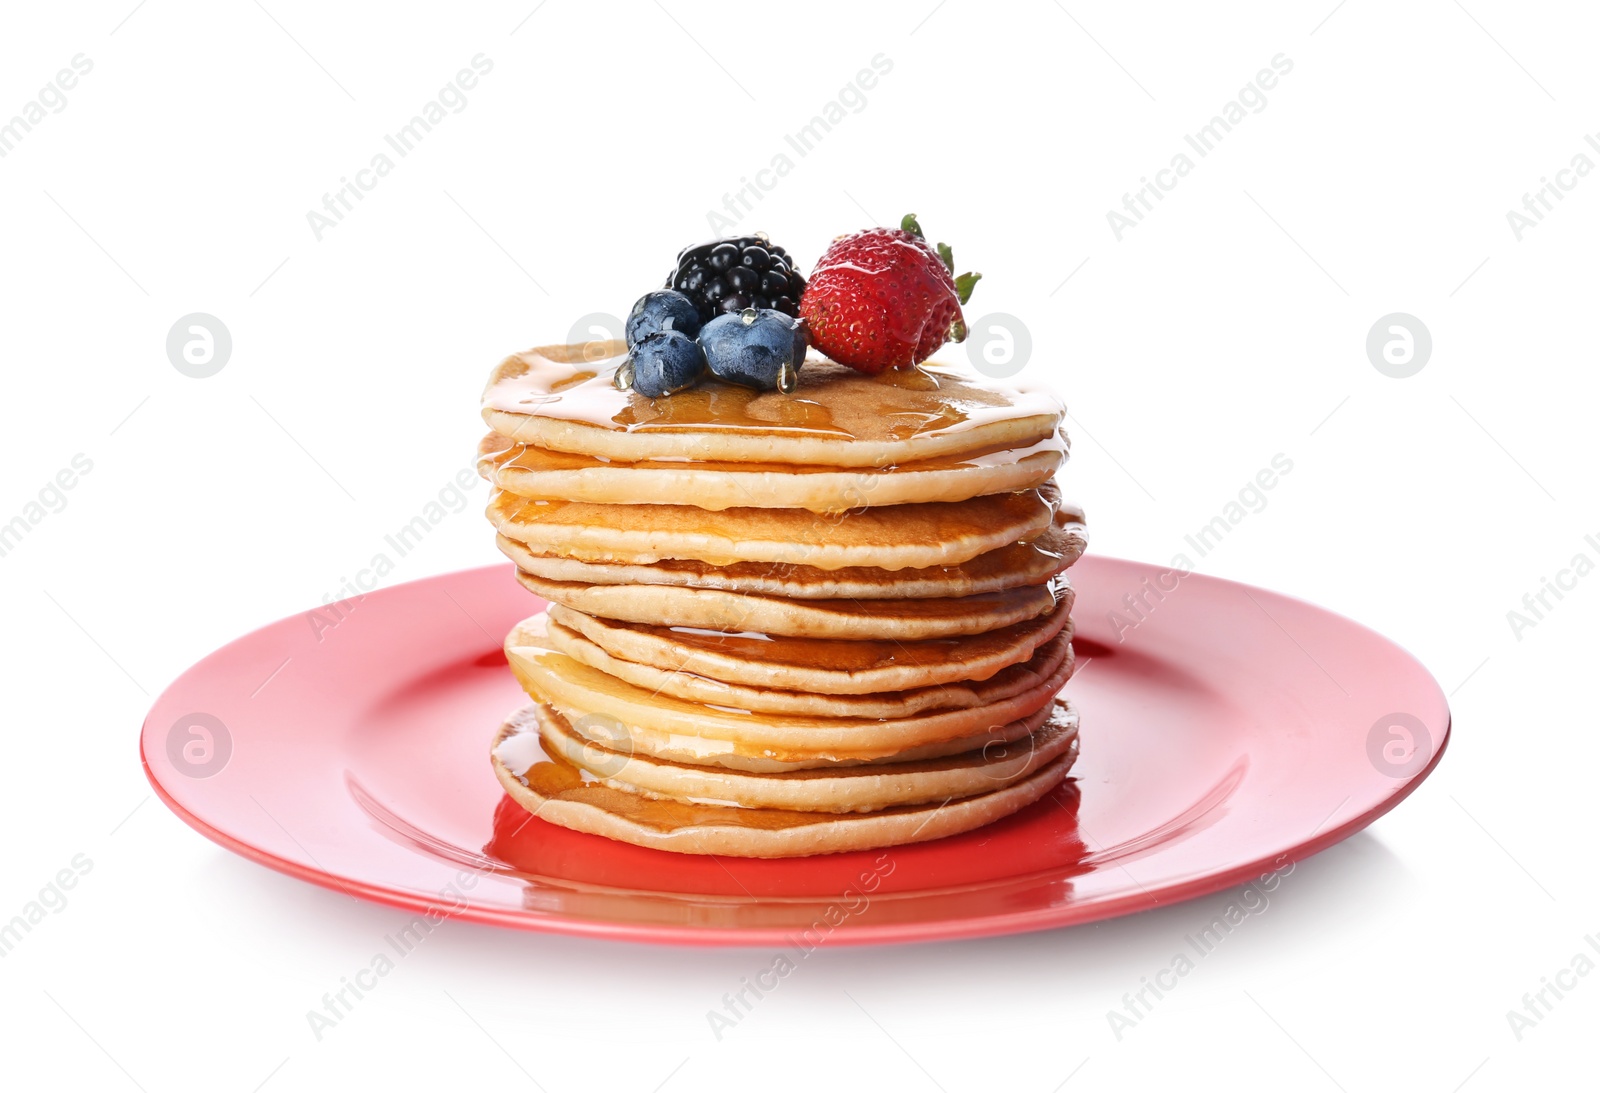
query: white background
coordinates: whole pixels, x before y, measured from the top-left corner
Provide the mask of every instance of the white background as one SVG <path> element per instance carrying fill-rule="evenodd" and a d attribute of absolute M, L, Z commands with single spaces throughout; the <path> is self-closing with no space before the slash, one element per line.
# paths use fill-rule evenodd
<path fill-rule="evenodd" d="M 0 28 L 0 119 L 19 109 L 80 52 L 94 68 L 0 163 L 1 523 L 81 452 L 94 467 L 1 563 L 7 698 L 0 920 L 16 913 L 78 853 L 94 863 L 69 900 L 0 961 L 0 1069 L 42 1087 L 169 1090 L 461 1087 L 652 1090 L 657 1088 L 1152 1089 L 1159 1085 L 1480 1091 L 1589 1084 L 1600 975 L 1592 975 L 1518 1042 L 1505 1017 L 1600 932 L 1594 867 L 1595 663 L 1600 577 L 1588 577 L 1520 637 L 1506 616 L 1597 534 L 1593 312 L 1600 177 L 1586 177 L 1519 242 L 1505 217 L 1600 131 L 1592 9 L 1494 0 L 1203 5 L 1052 2 L 756 5 L 558 0 L 348 9 L 291 0 L 7 5 Z M 1384 631 L 1419 655 L 1453 698 L 1455 742 L 1433 779 L 1370 830 L 1300 866 L 1263 913 L 1120 1042 L 1106 1018 L 1228 895 L 1092 927 L 978 942 L 819 953 L 718 1043 L 704 1014 L 771 954 L 613 945 L 450 924 L 318 1043 L 304 1018 L 402 917 L 260 869 L 208 843 L 153 801 L 136 760 L 136 732 L 152 697 L 186 666 L 239 633 L 322 601 L 469 461 L 483 376 L 509 350 L 565 338 L 578 316 L 625 310 L 733 192 L 881 52 L 894 68 L 738 225 L 767 231 L 810 264 L 833 235 L 914 212 L 984 278 L 970 310 L 1022 316 L 1035 346 L 1025 376 L 1057 385 L 1076 423 L 1067 490 L 1089 509 L 1096 552 L 1165 562 L 1280 451 L 1295 469 L 1199 569 L 1306 596 Z M 494 70 L 337 228 L 316 240 L 305 216 L 480 52 Z M 1293 72 L 1120 243 L 1105 216 L 1280 53 Z M 392 582 L 496 560 L 478 492 L 399 565 Z M 1433 333 L 1434 355 L 1416 377 L 1387 379 L 1366 358 L 1367 330 L 1389 312 L 1415 314 Z M 219 375 L 191 380 L 167 361 L 167 330 L 191 311 L 225 321 L 235 348 Z"/>

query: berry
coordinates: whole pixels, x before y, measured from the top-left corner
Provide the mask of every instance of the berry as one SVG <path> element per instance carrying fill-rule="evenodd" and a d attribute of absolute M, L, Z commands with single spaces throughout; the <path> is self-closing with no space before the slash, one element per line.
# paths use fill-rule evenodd
<path fill-rule="evenodd" d="M 630 388 L 648 398 L 657 398 L 677 392 L 693 385 L 705 371 L 706 358 L 699 343 L 686 334 L 674 329 L 670 329 L 644 337 L 632 348 L 629 358 L 619 367 L 614 380 L 616 386 L 622 389 Z"/>
<path fill-rule="evenodd" d="M 737 314 L 723 314 L 713 319 L 702 328 L 700 338 L 708 366 L 713 375 L 726 381 L 762 390 L 776 389 L 788 393 L 795 389 L 798 373 L 803 364 L 807 346 L 807 334 L 804 324 L 792 317 L 775 310 L 749 308 Z"/>
<path fill-rule="evenodd" d="M 777 310 L 798 317 L 797 303 L 807 286 L 784 249 L 759 235 L 716 240 L 683 249 L 665 286 L 686 296 L 696 305 L 702 325 L 720 313 L 737 313 L 748 307 Z"/>
<path fill-rule="evenodd" d="M 954 276 L 951 249 L 942 243 L 936 248 L 927 243 L 913 213 L 904 218 L 900 229 L 873 228 L 836 239 L 819 261 L 799 304 L 799 313 L 810 328 L 813 344 L 833 360 L 870 374 L 920 364 L 948 340 L 961 341 L 967 335 L 961 308 L 981 274 Z"/>
<path fill-rule="evenodd" d="M 627 320 L 625 330 L 626 343 L 630 349 L 648 336 L 667 330 L 676 330 L 692 338 L 697 334 L 702 324 L 695 304 L 683 293 L 669 290 L 658 290 L 646 294 L 635 303 Z"/>

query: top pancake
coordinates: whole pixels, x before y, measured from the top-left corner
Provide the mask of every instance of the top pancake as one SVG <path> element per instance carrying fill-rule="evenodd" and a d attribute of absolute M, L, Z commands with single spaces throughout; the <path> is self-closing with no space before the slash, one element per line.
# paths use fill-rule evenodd
<path fill-rule="evenodd" d="M 1048 393 L 1010 388 L 933 364 L 871 376 L 817 358 L 806 361 L 795 393 L 759 392 L 713 380 L 655 400 L 613 388 L 612 377 L 627 353 L 622 342 L 538 347 L 508 358 L 496 368 L 483 395 L 483 418 L 493 431 L 520 443 L 614 461 L 691 460 L 853 467 L 876 467 L 1007 448 L 1024 448 L 1053 437 L 1065 413 L 1061 403 Z M 603 360 L 585 359 L 585 348 L 607 354 Z"/>

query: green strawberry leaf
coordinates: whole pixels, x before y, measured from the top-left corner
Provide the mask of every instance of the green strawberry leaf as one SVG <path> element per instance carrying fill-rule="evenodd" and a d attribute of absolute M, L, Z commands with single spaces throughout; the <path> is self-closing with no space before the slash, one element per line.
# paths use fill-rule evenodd
<path fill-rule="evenodd" d="M 956 288 L 959 302 L 964 306 L 968 303 L 974 286 L 982 277 L 982 273 L 965 273 L 955 279 Z"/>
<path fill-rule="evenodd" d="M 949 272 L 953 274 L 954 270 L 952 249 L 946 243 L 938 243 L 936 249 L 941 260 Z"/>
<path fill-rule="evenodd" d="M 917 220 L 915 213 L 908 213 L 902 218 L 901 225 L 901 230 L 908 232 L 919 238 L 923 238 L 923 232 Z"/>

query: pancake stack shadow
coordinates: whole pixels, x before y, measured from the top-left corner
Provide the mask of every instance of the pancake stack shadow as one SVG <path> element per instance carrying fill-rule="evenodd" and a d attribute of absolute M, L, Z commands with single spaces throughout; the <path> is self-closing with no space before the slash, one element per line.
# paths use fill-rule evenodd
<path fill-rule="evenodd" d="M 506 658 L 534 704 L 513 714 L 494 739 L 494 770 L 509 794 L 531 812 L 558 825 L 676 852 L 778 857 L 874 848 L 939 838 L 996 821 L 1042 798 L 1065 778 L 1078 753 L 1078 714 L 1058 693 L 1073 671 L 1070 567 L 1087 543 L 1081 511 L 1062 502 L 1052 477 L 1067 455 L 1058 402 L 938 368 L 871 378 L 822 362 L 809 362 L 793 395 L 712 385 L 652 401 L 610 386 L 619 355 L 588 363 L 578 346 L 533 350 L 504 361 L 486 389 L 479 471 L 494 487 L 487 514 L 522 584 L 550 604 L 507 635 Z"/>

